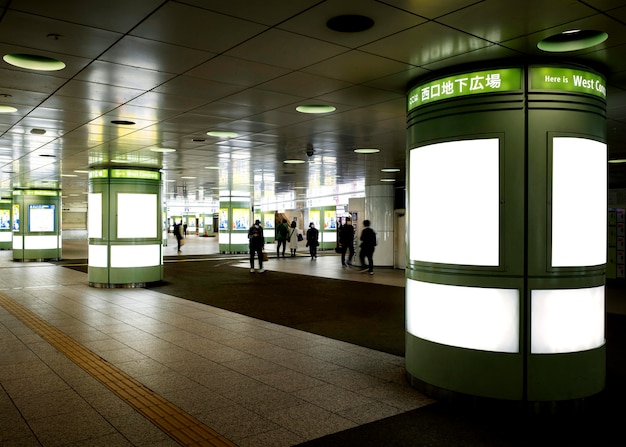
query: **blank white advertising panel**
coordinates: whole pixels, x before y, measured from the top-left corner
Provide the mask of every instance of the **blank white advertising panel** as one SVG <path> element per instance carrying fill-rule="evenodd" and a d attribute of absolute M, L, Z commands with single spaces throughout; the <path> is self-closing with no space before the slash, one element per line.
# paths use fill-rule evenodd
<path fill-rule="evenodd" d="M 552 206 L 552 253 L 551 266 L 556 267 L 575 267 L 600 265 L 606 263 L 607 219 L 607 147 L 604 143 L 582 138 L 558 137 L 553 139 Z"/>
<path fill-rule="evenodd" d="M 88 193 L 88 238 L 102 238 L 102 193 Z"/>
<path fill-rule="evenodd" d="M 499 138 L 464 140 L 439 143 L 410 150 L 409 226 L 410 244 L 409 256 L 411 260 L 438 263 L 485 266 L 498 266 L 500 233 L 499 212 L 500 207 Z"/>
<path fill-rule="evenodd" d="M 117 238 L 153 238 L 157 237 L 157 194 L 119 193 L 117 196 L 118 207 L 117 232 Z"/>

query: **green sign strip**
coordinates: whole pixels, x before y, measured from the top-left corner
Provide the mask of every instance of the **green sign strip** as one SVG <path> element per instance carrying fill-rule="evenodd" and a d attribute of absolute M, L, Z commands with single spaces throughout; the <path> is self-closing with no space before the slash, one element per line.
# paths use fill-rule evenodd
<path fill-rule="evenodd" d="M 418 85 L 410 90 L 408 96 L 408 112 L 415 108 L 441 100 L 461 97 L 470 95 L 490 93 L 496 93 L 522 90 L 522 68 L 517 68 L 506 68 L 473 72 L 456 75 L 434 80 Z"/>
<path fill-rule="evenodd" d="M 530 83 L 529 90 L 543 90 L 573 92 L 587 94 L 606 99 L 606 80 L 602 75 L 584 70 L 558 67 L 531 67 L 529 79 Z"/>
<path fill-rule="evenodd" d="M 60 192 L 59 191 L 47 190 L 15 190 L 11 193 L 15 196 L 27 195 L 32 196 L 59 196 Z"/>
<path fill-rule="evenodd" d="M 161 180 L 160 172 L 156 171 L 152 171 L 135 169 L 101 169 L 97 170 L 93 170 L 89 172 L 89 178 L 93 179 L 96 178 L 121 178 L 136 179 L 157 180 Z"/>

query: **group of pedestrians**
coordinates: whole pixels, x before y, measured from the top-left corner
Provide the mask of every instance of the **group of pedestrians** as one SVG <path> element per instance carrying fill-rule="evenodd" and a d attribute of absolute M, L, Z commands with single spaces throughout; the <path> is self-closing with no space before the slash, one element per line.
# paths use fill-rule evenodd
<path fill-rule="evenodd" d="M 295 220 L 288 226 L 284 218 L 277 228 L 276 234 L 277 246 L 276 258 L 285 258 L 286 247 L 289 243 L 290 257 L 295 257 L 299 241 L 305 239 L 300 234 Z M 377 242 L 376 233 L 371 229 L 369 220 L 363 220 L 364 228 L 360 234 L 359 257 L 361 265 L 369 274 L 373 276 L 373 255 Z M 265 241 L 260 221 L 256 220 L 253 226 L 249 229 L 248 234 L 250 253 L 250 272 L 255 272 L 255 256 L 258 260 L 260 273 L 264 273 L 263 262 L 263 254 Z M 349 220 L 340 228 L 338 241 L 340 249 L 342 266 L 351 266 L 354 255 L 354 228 Z M 308 247 L 311 260 L 317 259 L 317 249 L 319 245 L 319 231 L 311 221 L 306 232 L 306 247 Z M 346 261 L 346 253 L 348 256 Z"/>

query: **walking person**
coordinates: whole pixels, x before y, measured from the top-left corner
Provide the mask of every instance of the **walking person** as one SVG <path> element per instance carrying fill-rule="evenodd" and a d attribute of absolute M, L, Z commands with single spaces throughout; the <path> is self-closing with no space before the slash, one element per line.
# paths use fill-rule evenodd
<path fill-rule="evenodd" d="M 363 221 L 364 228 L 361 233 L 360 240 L 361 241 L 359 254 L 360 260 L 362 266 L 367 267 L 362 271 L 368 271 L 370 275 L 373 275 L 373 270 L 374 266 L 373 261 L 373 255 L 376 244 L 377 246 L 376 234 L 373 229 L 370 228 L 370 222 L 368 219 Z M 365 262 L 366 257 L 368 261 L 367 266 Z"/>
<path fill-rule="evenodd" d="M 339 233 L 339 240 L 341 252 L 341 256 L 342 266 L 352 265 L 352 260 L 354 256 L 354 228 L 351 223 L 351 219 L 347 219 L 344 225 L 340 228 Z M 346 262 L 346 252 L 348 252 L 348 258 Z"/>
<path fill-rule="evenodd" d="M 319 231 L 315 227 L 314 222 L 310 222 L 306 235 L 307 243 L 306 245 L 309 249 L 311 259 L 317 259 L 317 247 L 319 244 L 318 238 L 319 236 Z"/>
<path fill-rule="evenodd" d="M 174 235 L 177 241 L 177 253 L 179 254 L 181 253 L 181 249 L 183 236 L 182 219 L 178 225 L 174 221 L 173 231 Z"/>
<path fill-rule="evenodd" d="M 249 244 L 250 258 L 250 272 L 254 274 L 254 263 L 255 255 L 259 256 L 258 257 L 259 267 L 259 273 L 263 273 L 265 271 L 263 268 L 263 251 L 265 240 L 264 241 L 263 229 L 260 224 L 260 220 L 256 220 L 253 226 L 249 228 L 248 233 Z"/>
<path fill-rule="evenodd" d="M 288 221 L 284 218 L 281 223 L 277 228 L 277 258 L 281 257 L 280 256 L 280 250 L 282 245 L 282 257 L 285 258 L 285 254 L 287 242 L 287 240 L 289 233 L 289 228 L 287 224 Z"/>
<path fill-rule="evenodd" d="M 296 257 L 296 251 L 298 247 L 298 243 L 300 234 L 295 220 L 291 223 L 289 232 L 288 239 L 290 251 L 290 257 Z"/>

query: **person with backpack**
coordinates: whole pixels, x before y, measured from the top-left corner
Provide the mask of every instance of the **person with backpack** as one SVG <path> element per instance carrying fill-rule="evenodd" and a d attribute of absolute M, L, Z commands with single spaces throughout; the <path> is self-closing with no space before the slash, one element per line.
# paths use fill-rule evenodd
<path fill-rule="evenodd" d="M 260 224 L 260 220 L 256 220 L 253 226 L 249 228 L 248 233 L 250 256 L 250 272 L 253 273 L 255 272 L 254 265 L 255 254 L 258 256 L 259 268 L 259 273 L 264 273 L 265 271 L 263 267 L 263 250 L 265 242 L 263 233 L 263 229 Z"/>
<path fill-rule="evenodd" d="M 282 245 L 282 257 L 285 258 L 285 253 L 288 235 L 289 233 L 289 229 L 287 225 L 287 220 L 284 218 L 277 228 L 277 258 L 281 257 L 280 256 L 280 250 Z"/>

